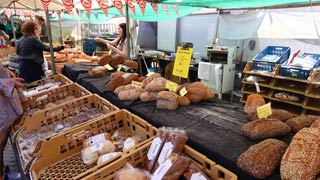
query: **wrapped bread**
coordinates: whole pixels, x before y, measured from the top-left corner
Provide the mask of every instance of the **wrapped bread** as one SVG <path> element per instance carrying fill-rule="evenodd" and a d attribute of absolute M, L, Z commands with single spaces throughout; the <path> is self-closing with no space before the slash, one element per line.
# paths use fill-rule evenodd
<path fill-rule="evenodd" d="M 320 128 L 320 118 L 316 119 L 312 124 L 311 127 L 318 128 Z"/>
<path fill-rule="evenodd" d="M 294 179 L 301 180 L 314 180 L 319 172 L 320 152 L 320 129 L 316 128 L 304 128 L 296 133 L 282 158 L 281 163 L 280 169 L 281 179 L 286 180 L 290 180 Z"/>
<path fill-rule="evenodd" d="M 157 78 L 162 76 L 160 75 L 162 74 L 157 73 L 153 73 L 155 74 L 152 74 L 148 77 L 146 78 L 142 81 L 143 85 L 142 87 L 145 88 L 146 86 L 147 85 L 152 81 Z"/>
<path fill-rule="evenodd" d="M 179 106 L 186 106 L 190 105 L 190 101 L 188 97 L 184 96 L 179 96 L 178 98 L 178 102 Z"/>
<path fill-rule="evenodd" d="M 81 156 L 84 163 L 84 164 L 88 165 L 92 165 L 96 164 L 96 161 L 97 163 L 99 157 L 98 152 L 94 149 L 91 148 L 91 147 L 87 147 L 81 150 Z"/>
<path fill-rule="evenodd" d="M 319 116 L 311 115 L 304 115 L 296 117 L 295 117 L 288 120 L 286 122 L 290 127 L 293 133 L 295 133 L 302 129 L 302 128 L 306 127 L 310 127 L 313 122 L 317 119 L 319 118 Z"/>
<path fill-rule="evenodd" d="M 110 63 L 112 60 L 112 56 L 110 55 L 104 55 L 98 60 L 97 64 L 100 66 L 103 66 Z"/>
<path fill-rule="evenodd" d="M 183 174 L 186 179 L 187 180 L 201 179 L 202 180 L 211 180 L 194 162 L 190 162 L 188 167 L 184 173 L 185 174 Z"/>
<path fill-rule="evenodd" d="M 276 109 L 272 108 L 272 113 L 269 117 L 268 115 L 268 119 L 277 119 L 284 122 L 291 118 L 292 118 L 296 115 L 286 110 L 280 109 Z M 259 119 L 256 111 L 248 114 L 250 120 L 257 120 Z"/>
<path fill-rule="evenodd" d="M 107 140 L 111 141 L 112 139 L 110 134 L 108 133 L 101 133 L 96 135 L 95 135 L 84 140 L 83 145 L 84 148 L 91 146 L 95 144 L 103 142 Z"/>
<path fill-rule="evenodd" d="M 157 107 L 158 109 L 162 109 L 175 110 L 178 106 L 178 95 L 176 93 L 168 91 L 162 91 L 158 93 L 157 98 Z"/>
<path fill-rule="evenodd" d="M 126 151 L 131 148 L 135 146 L 136 145 L 137 145 L 143 141 L 143 138 L 139 135 L 135 135 L 135 136 L 127 138 L 124 142 L 123 147 L 123 151 Z"/>
<path fill-rule="evenodd" d="M 166 89 L 166 85 L 167 81 L 166 79 L 162 77 L 159 77 L 153 80 L 145 86 L 145 90 L 150 91 L 162 91 Z"/>
<path fill-rule="evenodd" d="M 140 96 L 140 100 L 143 102 L 147 102 L 154 101 L 157 99 L 158 92 L 154 92 L 147 91 L 143 92 Z"/>
<path fill-rule="evenodd" d="M 248 173 L 257 178 L 264 178 L 272 174 L 273 170 L 280 165 L 281 158 L 285 152 L 287 147 L 287 145 L 283 142 L 279 140 L 275 139 L 267 139 L 265 140 L 252 146 L 247 150 L 241 154 L 240 155 L 237 160 L 237 166 L 244 171 Z"/>
<path fill-rule="evenodd" d="M 118 95 L 118 96 L 120 100 L 136 100 L 140 98 L 140 96 L 144 91 L 143 89 L 139 88 L 135 88 L 133 89 L 121 91 Z"/>
<path fill-rule="evenodd" d="M 113 158 L 122 154 L 121 152 L 114 152 L 106 154 L 105 154 L 99 157 L 97 163 L 97 165 L 100 165 L 108 161 Z"/>
<path fill-rule="evenodd" d="M 105 67 L 101 66 L 96 66 L 98 67 L 95 67 L 89 70 L 88 73 L 91 77 L 96 77 L 103 76 L 107 74 L 107 69 Z"/>
<path fill-rule="evenodd" d="M 128 85 L 124 85 L 117 87 L 114 91 L 114 93 L 118 95 L 121 91 L 132 90 L 130 89 L 134 89 L 136 88 L 130 85 L 132 84 L 126 84 Z"/>
<path fill-rule="evenodd" d="M 116 172 L 114 176 L 113 180 L 146 180 L 148 179 L 146 175 L 142 170 L 135 168 L 134 169 L 131 165 L 127 163 L 124 167 Z"/>
<path fill-rule="evenodd" d="M 189 164 L 189 159 L 186 157 L 176 153 L 172 153 L 155 171 L 152 175 L 150 180 L 178 180 L 180 176 L 184 173 L 187 168 Z"/>
<path fill-rule="evenodd" d="M 114 92 L 115 89 L 120 86 L 125 85 L 126 80 L 121 76 L 117 76 L 113 78 L 107 83 L 107 87 L 110 91 Z"/>
<path fill-rule="evenodd" d="M 265 101 L 261 95 L 257 94 L 250 94 L 247 98 L 246 105 L 245 103 L 244 111 L 249 114 L 251 113 L 255 113 L 257 108 L 258 107 L 259 107 L 265 104 Z"/>
<path fill-rule="evenodd" d="M 252 140 L 266 139 L 267 138 L 276 137 L 286 135 L 290 133 L 291 131 L 290 127 L 285 123 L 281 121 L 277 120 L 273 120 L 269 119 L 270 120 L 257 120 L 249 122 L 243 125 L 241 128 L 243 135 Z"/>

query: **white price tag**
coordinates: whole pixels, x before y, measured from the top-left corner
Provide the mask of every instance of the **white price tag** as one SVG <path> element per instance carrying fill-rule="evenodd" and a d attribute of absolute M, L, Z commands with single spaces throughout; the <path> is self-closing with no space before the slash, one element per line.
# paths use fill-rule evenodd
<path fill-rule="evenodd" d="M 151 180 L 158 180 L 162 179 L 164 175 L 165 175 L 172 165 L 172 162 L 169 160 L 167 160 L 159 166 L 154 173 L 151 178 Z"/>
<path fill-rule="evenodd" d="M 162 140 L 158 137 L 154 139 L 147 154 L 148 160 L 152 160 L 155 159 L 156 156 L 158 151 L 159 151 L 161 146 Z"/>
<path fill-rule="evenodd" d="M 171 142 L 167 142 L 167 144 L 166 142 L 162 149 L 158 159 L 158 163 L 161 164 L 166 160 L 166 158 L 170 156 L 173 150 L 173 144 Z"/>

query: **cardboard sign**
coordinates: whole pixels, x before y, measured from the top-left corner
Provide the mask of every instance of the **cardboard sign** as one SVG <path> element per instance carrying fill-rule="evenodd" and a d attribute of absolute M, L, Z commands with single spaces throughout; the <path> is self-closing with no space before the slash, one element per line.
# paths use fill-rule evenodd
<path fill-rule="evenodd" d="M 174 63 L 173 71 L 173 75 L 185 78 L 188 78 L 188 76 L 190 64 L 193 48 L 182 49 L 184 48 L 180 46 L 179 46 L 177 51 L 176 56 Z"/>
<path fill-rule="evenodd" d="M 142 82 L 132 81 L 131 84 L 132 86 L 138 88 L 142 88 L 143 84 Z"/>
<path fill-rule="evenodd" d="M 185 96 L 187 93 L 187 91 L 185 87 L 183 87 L 179 92 L 181 96 Z"/>
<path fill-rule="evenodd" d="M 171 91 L 176 92 L 178 85 L 175 83 L 171 81 L 167 81 L 166 86 L 166 88 L 170 90 Z"/>
<path fill-rule="evenodd" d="M 104 66 L 107 70 L 111 70 L 109 71 L 113 70 L 113 66 L 112 68 L 109 64 L 107 64 Z"/>
<path fill-rule="evenodd" d="M 272 114 L 271 107 L 271 103 L 267 103 L 267 104 L 261 106 L 257 108 L 257 112 L 259 119 L 261 119 L 267 117 Z"/>

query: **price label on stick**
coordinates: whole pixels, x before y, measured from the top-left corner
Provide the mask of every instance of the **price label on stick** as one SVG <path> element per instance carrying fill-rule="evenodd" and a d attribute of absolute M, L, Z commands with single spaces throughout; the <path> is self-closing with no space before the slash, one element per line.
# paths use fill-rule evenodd
<path fill-rule="evenodd" d="M 143 84 L 142 82 L 134 81 L 132 81 L 131 84 L 132 86 L 138 88 L 142 88 Z"/>
<path fill-rule="evenodd" d="M 111 70 L 109 71 L 113 70 L 113 67 L 110 66 L 110 64 L 106 64 L 104 67 L 108 70 Z"/>
<path fill-rule="evenodd" d="M 179 91 L 181 92 L 179 92 L 181 96 L 185 96 L 187 93 L 187 91 L 185 87 L 184 87 Z"/>
<path fill-rule="evenodd" d="M 166 86 L 166 88 L 170 90 L 171 91 L 176 92 L 177 88 L 178 85 L 175 83 L 171 81 L 167 81 Z"/>
<path fill-rule="evenodd" d="M 184 49 L 183 47 L 179 46 L 177 51 L 176 56 L 174 63 L 173 71 L 173 75 L 185 78 L 188 78 L 189 69 L 190 65 L 191 58 L 193 49 L 192 48 L 188 48 Z"/>
<path fill-rule="evenodd" d="M 257 112 L 259 120 L 260 119 L 265 118 L 272 114 L 271 105 L 271 103 L 268 103 L 259 107 L 257 107 Z"/>
<path fill-rule="evenodd" d="M 108 53 L 109 57 L 112 53 L 112 50 L 110 49 Z"/>
<path fill-rule="evenodd" d="M 121 71 L 121 67 L 123 66 L 119 65 L 118 66 L 117 71 L 120 72 Z"/>

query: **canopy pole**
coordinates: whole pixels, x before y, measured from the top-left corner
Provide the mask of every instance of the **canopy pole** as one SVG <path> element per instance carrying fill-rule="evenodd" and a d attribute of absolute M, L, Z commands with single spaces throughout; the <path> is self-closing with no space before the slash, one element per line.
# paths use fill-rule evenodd
<path fill-rule="evenodd" d="M 49 16 L 49 12 L 47 9 L 45 12 L 47 24 L 48 40 L 49 41 L 50 53 L 53 74 L 56 74 L 56 70 L 55 63 L 54 54 L 53 47 L 52 38 L 51 25 Z"/>
<path fill-rule="evenodd" d="M 126 30 L 127 38 L 126 36 L 127 42 L 127 53 L 126 58 L 129 59 L 130 59 L 130 50 L 131 52 L 130 47 L 130 37 L 131 37 L 129 29 L 130 29 L 130 23 L 129 16 L 128 5 L 126 5 L 126 23 L 127 21 L 126 26 Z"/>
<path fill-rule="evenodd" d="M 12 30 L 14 41 L 16 41 L 15 27 L 14 25 L 13 18 L 14 17 L 12 14 L 11 19 L 11 24 Z M 15 11 L 15 15 L 18 15 L 16 13 L 16 9 L 15 2 L 13 2 L 14 9 Z"/>
<path fill-rule="evenodd" d="M 219 21 L 220 15 L 220 9 L 217 9 L 217 20 L 215 28 L 215 31 L 214 44 L 217 44 L 218 42 L 218 37 L 219 23 L 220 19 Z"/>
<path fill-rule="evenodd" d="M 58 15 L 59 24 L 60 38 L 60 43 L 63 44 L 63 35 L 61 23 L 61 13 L 59 10 Z"/>

